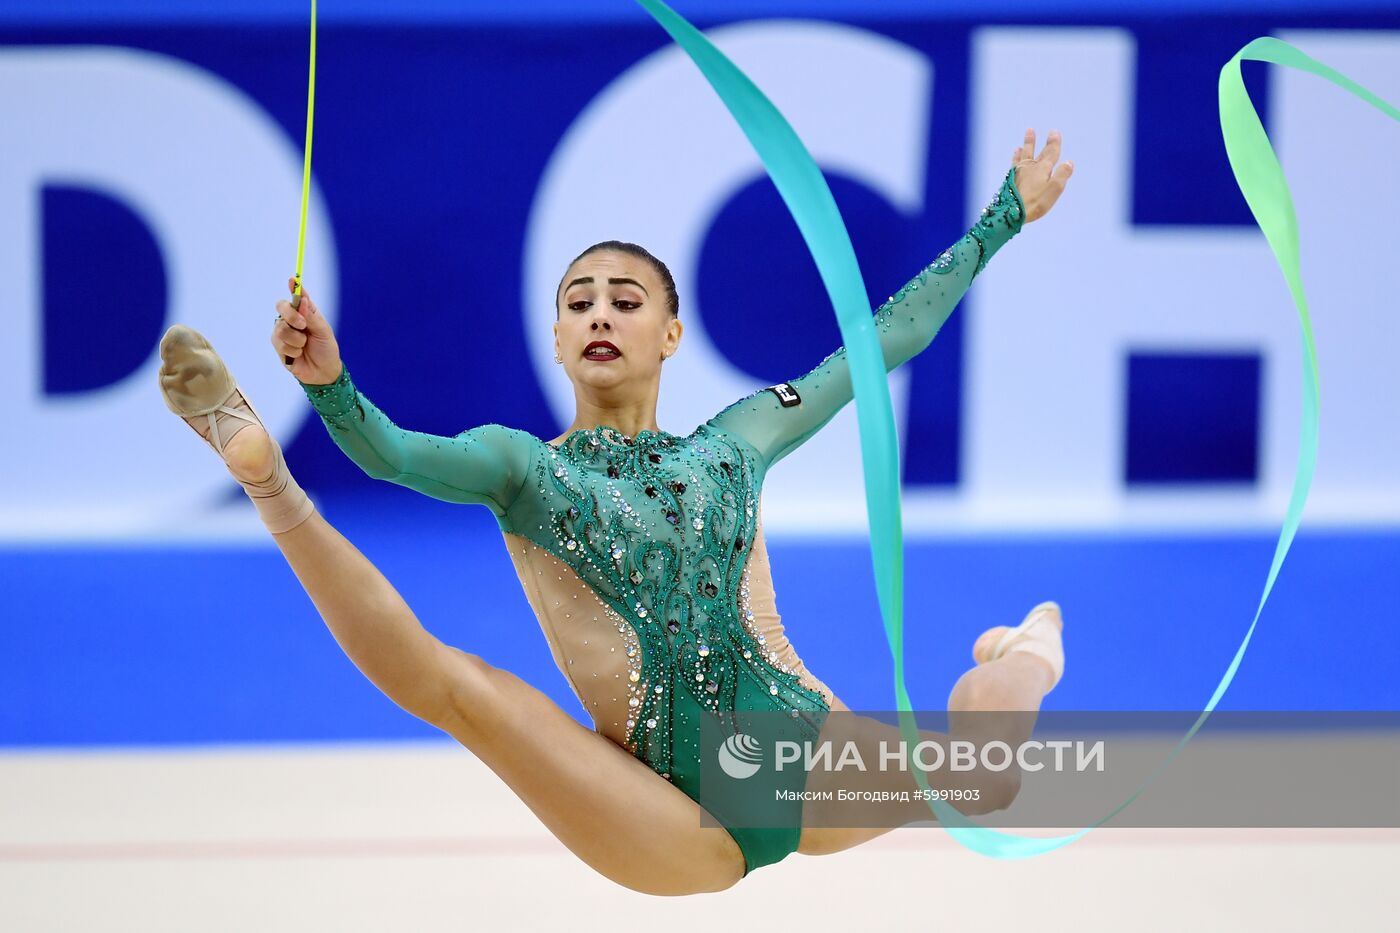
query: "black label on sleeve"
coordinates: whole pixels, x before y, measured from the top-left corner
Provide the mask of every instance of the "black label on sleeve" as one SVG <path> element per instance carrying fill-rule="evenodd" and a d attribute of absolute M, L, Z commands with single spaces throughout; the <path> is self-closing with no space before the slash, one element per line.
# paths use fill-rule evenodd
<path fill-rule="evenodd" d="M 769 391 L 775 392 L 783 407 L 793 407 L 801 404 L 801 400 L 799 395 L 795 388 L 789 383 L 784 383 L 769 387 Z"/>

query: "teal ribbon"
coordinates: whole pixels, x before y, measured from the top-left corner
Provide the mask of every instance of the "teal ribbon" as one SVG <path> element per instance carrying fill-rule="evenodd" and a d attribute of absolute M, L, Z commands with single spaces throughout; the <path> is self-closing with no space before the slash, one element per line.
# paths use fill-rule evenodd
<path fill-rule="evenodd" d="M 697 65 L 750 141 L 794 219 L 814 259 L 833 305 L 849 361 L 857 412 L 877 595 L 893 662 L 894 689 L 902 732 L 911 747 L 920 739 L 906 686 L 903 641 L 903 558 L 896 434 L 884 363 L 862 277 L 848 233 L 822 173 L 788 122 L 751 80 L 694 27 L 659 0 L 637 0 Z M 932 809 L 950 835 L 969 849 L 1000 859 L 1040 855 L 1071 843 L 1115 816 L 1151 785 L 1202 726 L 1233 681 L 1298 528 L 1315 468 L 1318 430 L 1318 384 L 1315 345 L 1299 268 L 1297 227 L 1291 196 L 1276 156 L 1244 88 L 1239 63 L 1243 60 L 1265 61 L 1300 69 L 1327 79 L 1400 121 L 1400 111 L 1340 74 L 1278 39 L 1260 38 L 1248 44 L 1222 68 L 1219 83 L 1220 122 L 1229 160 L 1237 181 L 1287 280 L 1299 317 L 1304 355 L 1302 426 L 1296 472 L 1287 514 L 1256 612 L 1234 656 L 1196 722 L 1138 790 L 1093 825 L 1064 836 L 1026 837 L 983 829 L 944 802 L 931 799 Z M 919 783 L 927 791 L 926 777 L 915 767 Z"/>

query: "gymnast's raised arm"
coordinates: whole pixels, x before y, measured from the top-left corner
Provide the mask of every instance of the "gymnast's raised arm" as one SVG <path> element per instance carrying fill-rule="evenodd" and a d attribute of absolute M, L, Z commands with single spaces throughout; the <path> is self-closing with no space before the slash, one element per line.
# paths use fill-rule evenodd
<path fill-rule="evenodd" d="M 436 498 L 454 502 L 487 505 L 498 517 L 505 514 L 523 484 L 529 459 L 529 434 L 496 424 L 478 426 L 453 437 L 402 430 L 357 389 L 341 359 L 335 335 L 311 298 L 305 292 L 297 308 L 285 300 L 278 303 L 278 317 L 271 340 L 285 367 L 297 378 L 336 444 L 370 476 L 399 484 Z"/>
<path fill-rule="evenodd" d="M 967 234 L 940 255 L 877 310 L 875 317 L 878 336 L 887 372 L 926 349 L 969 286 L 993 255 L 1027 223 L 1045 215 L 1061 194 L 1073 169 L 1070 162 L 1054 167 L 1060 151 L 1060 134 L 1052 130 L 1040 157 L 1034 158 L 1035 132 L 1028 129 L 1024 144 L 1014 151 L 1011 168 L 996 196 Z M 766 389 L 733 403 L 709 421 L 710 426 L 738 437 L 755 447 L 770 467 L 810 438 L 853 398 L 849 362 L 843 346 L 799 379 Z"/>

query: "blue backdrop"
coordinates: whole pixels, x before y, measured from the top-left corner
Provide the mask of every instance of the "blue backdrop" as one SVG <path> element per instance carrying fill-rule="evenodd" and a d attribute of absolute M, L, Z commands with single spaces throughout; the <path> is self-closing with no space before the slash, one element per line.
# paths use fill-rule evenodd
<path fill-rule="evenodd" d="M 408 4 L 322 3 L 315 173 L 336 236 L 339 339 L 359 385 L 402 425 L 448 435 L 490 421 L 551 437 L 561 427 L 532 373 L 521 310 L 528 211 L 557 142 L 588 103 L 637 61 L 667 44 L 663 33 L 626 3 L 453 4 L 422 1 Z M 0 745 L 266 740 L 424 735 L 428 730 L 382 699 L 342 656 L 277 552 L 263 547 L 9 541 L 0 550 Z M 1116 27 L 1131 34 L 1137 46 L 1130 222 L 1143 227 L 1242 228 L 1252 223 L 1224 162 L 1214 107 L 1218 69 L 1247 40 L 1285 28 L 1400 30 L 1400 9 L 1385 3 L 1109 3 L 1042 5 L 1032 21 L 1013 3 L 791 3 L 678 3 L 703 28 L 734 17 L 810 15 L 847 22 L 898 40 L 936 62 L 936 143 L 928 147 L 926 211 L 910 216 L 838 169 L 830 174 L 876 304 L 963 232 L 977 205 L 967 194 L 972 35 L 985 23 Z M 1018 533 L 910 543 L 908 566 L 909 665 L 916 704 L 940 708 L 978 633 L 1049 597 L 1066 606 L 1069 671 L 1050 702 L 1056 708 L 1200 708 L 1249 620 L 1274 545 L 1271 533 L 1210 527 L 1162 533 Z M 577 706 L 553 666 L 485 510 L 447 506 L 368 481 L 310 417 L 286 447 L 289 461 L 335 523 L 381 567 L 436 635 L 538 683 L 572 712 Z M 1399 639 L 1384 614 L 1400 600 L 1400 535 L 1385 527 L 1304 531 L 1225 708 L 1397 708 Z M 40 191 L 41 394 L 80 401 L 141 367 L 170 319 L 170 274 L 147 224 L 119 198 L 74 179 Z M 20 48 L 107 46 L 146 50 L 188 61 L 239 89 L 297 142 L 304 127 L 305 38 L 302 3 L 11 3 L 0 11 L 0 58 Z M 803 373 L 840 343 L 814 268 L 769 182 L 755 179 L 719 208 L 702 243 L 695 286 L 708 335 L 738 370 L 768 384 Z M 1248 352 L 1229 358 L 1187 353 L 1134 357 L 1123 483 L 1254 482 L 1258 448 L 1259 359 Z M 854 708 L 890 705 L 889 669 L 863 543 L 777 536 L 770 544 L 780 607 L 805 661 Z M 907 487 L 957 488 L 963 477 L 965 331 L 960 311 L 928 352 L 911 362 L 904 467 Z M 1162 404 L 1184 379 L 1205 398 L 1236 397 L 1228 418 Z M 193 114 L 168 114 L 169 146 L 200 128 Z M 1251 93 L 1267 114 L 1271 76 L 1251 68 Z M 798 327 L 766 308 L 813 308 Z M 288 204 L 287 264 L 293 265 L 294 204 Z"/>

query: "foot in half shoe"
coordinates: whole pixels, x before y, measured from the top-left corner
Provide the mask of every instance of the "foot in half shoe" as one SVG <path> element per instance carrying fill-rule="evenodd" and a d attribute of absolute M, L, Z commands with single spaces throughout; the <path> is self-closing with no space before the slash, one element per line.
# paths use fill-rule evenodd
<path fill-rule="evenodd" d="M 989 629 L 978 638 L 973 647 L 973 656 L 978 664 L 984 664 L 1014 652 L 1030 653 L 1040 658 L 1050 666 L 1053 674 L 1050 690 L 1056 685 L 1063 675 L 1064 655 L 1061 636 L 1063 625 L 1059 606 L 1053 602 L 1044 602 L 1033 608 L 1020 625 L 1015 627 L 999 626 Z"/>
<path fill-rule="evenodd" d="M 168 408 L 180 417 L 216 451 L 249 496 L 269 530 L 278 534 L 300 525 L 313 511 L 312 503 L 292 477 L 279 448 L 213 348 L 200 333 L 184 325 L 174 325 L 166 332 L 160 344 L 161 366 L 159 374 L 160 391 Z"/>

